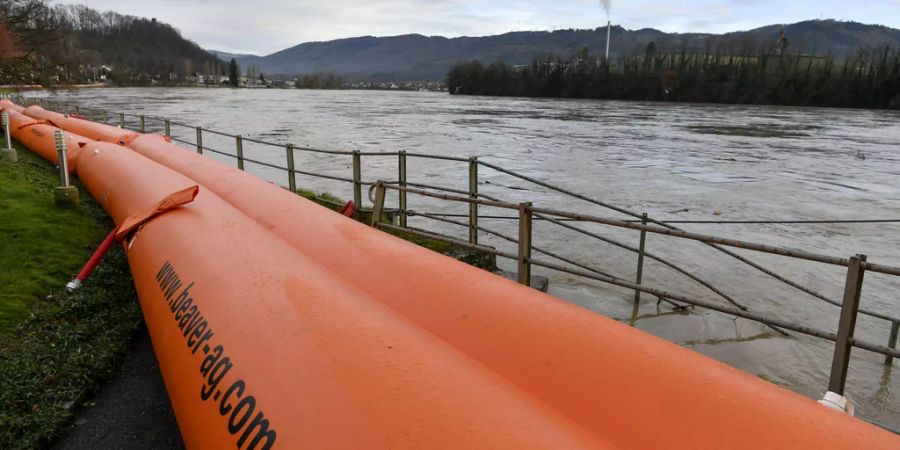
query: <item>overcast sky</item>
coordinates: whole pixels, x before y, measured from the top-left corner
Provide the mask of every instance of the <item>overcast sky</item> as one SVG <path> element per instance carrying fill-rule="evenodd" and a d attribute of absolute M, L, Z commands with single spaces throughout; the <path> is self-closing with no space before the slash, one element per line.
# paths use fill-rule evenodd
<path fill-rule="evenodd" d="M 384 36 L 411 33 L 449 36 L 478 36 L 525 30 L 550 30 L 562 28 L 592 28 L 606 23 L 606 15 L 598 0 L 370 0 L 145 0 L 124 2 L 120 0 L 89 0 L 82 2 L 93 8 L 158 19 L 173 25 L 186 37 L 209 49 L 240 53 L 268 54 L 300 43 L 366 35 Z M 833 18 L 900 27 L 900 0 L 612 0 L 612 21 L 631 29 L 650 27 L 672 32 L 720 32 L 742 30 L 775 23 L 790 23 L 808 19 Z M 54 3 L 74 3 L 68 0 Z"/>

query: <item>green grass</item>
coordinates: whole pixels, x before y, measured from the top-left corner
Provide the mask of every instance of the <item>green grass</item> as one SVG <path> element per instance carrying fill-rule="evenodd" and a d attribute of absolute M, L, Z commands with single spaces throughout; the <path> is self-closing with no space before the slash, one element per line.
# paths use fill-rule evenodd
<path fill-rule="evenodd" d="M 29 307 L 71 279 L 91 253 L 91 248 L 104 238 L 104 230 L 97 224 L 97 219 L 86 214 L 83 208 L 73 210 L 56 207 L 53 198 L 53 189 L 58 180 L 54 176 L 50 165 L 20 147 L 18 163 L 0 162 L 0 243 L 0 260 L 3 266 L 0 275 L 0 332 L 21 320 L 28 312 Z"/>
<path fill-rule="evenodd" d="M 3 327 L 0 331 L 0 449 L 31 449 L 48 447 L 60 435 L 78 408 L 84 404 L 103 382 L 113 377 L 141 320 L 139 307 L 124 253 L 119 245 L 113 248 L 82 288 L 70 295 L 62 289 L 113 225 L 101 208 L 81 190 L 82 205 L 74 210 L 59 209 L 54 205 L 52 192 L 57 180 L 52 166 L 20 147 L 18 164 L 0 161 L 0 251 Z"/>
<path fill-rule="evenodd" d="M 338 210 L 346 204 L 346 201 L 330 193 L 324 192 L 316 192 L 311 190 L 300 188 L 295 192 L 299 195 L 333 209 Z"/>

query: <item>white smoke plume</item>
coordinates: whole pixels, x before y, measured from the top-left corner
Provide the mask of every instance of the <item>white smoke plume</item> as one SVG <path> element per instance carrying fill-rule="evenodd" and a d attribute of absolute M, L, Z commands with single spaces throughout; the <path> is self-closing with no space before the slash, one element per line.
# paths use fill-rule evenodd
<path fill-rule="evenodd" d="M 606 12 L 607 16 L 611 15 L 610 14 L 611 8 L 611 0 L 600 0 L 600 3 Z"/>

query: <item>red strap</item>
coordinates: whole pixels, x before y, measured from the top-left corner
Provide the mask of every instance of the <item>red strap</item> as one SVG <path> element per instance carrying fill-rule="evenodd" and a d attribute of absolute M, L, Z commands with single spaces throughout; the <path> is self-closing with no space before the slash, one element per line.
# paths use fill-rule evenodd
<path fill-rule="evenodd" d="M 355 211 L 355 205 L 353 201 L 348 201 L 345 205 L 339 212 L 341 214 L 347 217 L 351 217 Z"/>
<path fill-rule="evenodd" d="M 35 120 L 34 122 L 25 124 L 20 126 L 19 127 L 20 130 L 31 126 L 38 125 L 48 125 L 55 126 L 51 121 L 47 120 Z"/>
<path fill-rule="evenodd" d="M 84 281 L 88 278 L 93 270 L 99 263 L 115 241 L 116 235 L 116 229 L 113 229 L 95 251 L 76 277 L 76 280 Z"/>
<path fill-rule="evenodd" d="M 177 208 L 182 205 L 192 202 L 199 193 L 199 186 L 195 185 L 193 186 L 171 194 L 149 209 L 144 211 L 133 214 L 125 219 L 119 227 L 116 233 L 116 238 L 120 241 L 126 238 L 130 233 L 157 216 L 166 212 Z"/>

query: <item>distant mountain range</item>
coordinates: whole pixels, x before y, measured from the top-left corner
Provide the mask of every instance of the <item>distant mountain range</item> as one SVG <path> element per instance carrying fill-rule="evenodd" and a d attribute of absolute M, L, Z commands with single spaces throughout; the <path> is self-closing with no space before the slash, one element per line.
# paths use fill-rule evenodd
<path fill-rule="evenodd" d="M 320 71 L 334 73 L 357 79 L 382 81 L 443 80 L 451 67 L 458 61 L 475 59 L 486 63 L 501 61 L 511 64 L 529 64 L 534 58 L 553 53 L 570 54 L 586 46 L 593 54 L 601 54 L 606 46 L 606 27 L 592 30 L 559 30 L 551 32 L 514 32 L 493 36 L 448 38 L 437 36 L 428 37 L 416 34 L 385 37 L 368 36 L 302 44 L 265 56 L 232 54 L 218 51 L 210 51 L 227 61 L 233 57 L 243 67 L 253 65 L 267 75 L 289 76 Z M 676 52 L 685 49 L 692 52 L 715 51 L 738 53 L 774 50 L 778 44 L 779 33 L 784 30 L 789 41 L 788 51 L 844 57 L 866 47 L 885 45 L 900 46 L 900 30 L 882 26 L 830 20 L 815 20 L 786 25 L 773 25 L 745 31 L 722 34 L 668 33 L 653 29 L 629 30 L 616 25 L 612 30 L 611 49 L 612 56 L 642 53 L 649 42 L 654 41 L 659 52 Z"/>
<path fill-rule="evenodd" d="M 250 54 L 245 54 L 231 53 L 222 51 L 214 50 L 207 50 L 207 52 L 223 61 L 228 62 L 233 58 L 237 60 L 248 62 L 253 61 L 251 60 L 261 59 L 262 57 Z"/>

